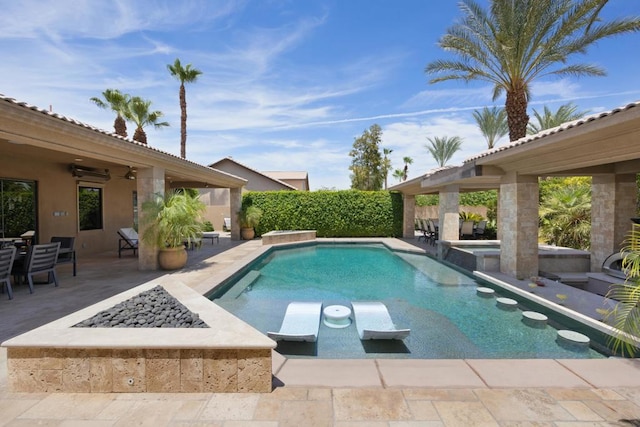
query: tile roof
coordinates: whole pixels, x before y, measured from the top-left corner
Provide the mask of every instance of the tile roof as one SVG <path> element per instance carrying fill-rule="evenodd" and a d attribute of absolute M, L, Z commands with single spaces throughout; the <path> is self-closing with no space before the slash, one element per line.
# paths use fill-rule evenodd
<path fill-rule="evenodd" d="M 586 124 L 595 121 L 609 117 L 621 112 L 640 107 L 640 100 L 615 109 L 590 115 L 573 121 L 564 123 L 556 127 L 544 130 L 536 134 L 526 136 L 503 146 L 484 151 L 466 159 L 462 162 L 465 164 L 481 158 L 489 156 L 495 153 L 511 149 L 518 146 L 524 145 L 551 135 L 560 133 Z"/>
<path fill-rule="evenodd" d="M 295 187 L 277 178 L 268 175 L 244 164 L 240 162 L 229 156 L 227 156 L 209 165 L 209 167 L 214 168 L 222 162 L 227 161 L 237 164 L 243 168 L 253 172 L 279 184 L 294 190 L 298 190 Z"/>
<path fill-rule="evenodd" d="M 43 114 L 72 124 L 107 136 L 145 148 L 170 157 L 202 167 L 204 165 L 182 158 L 181 157 L 152 147 L 147 144 L 144 144 L 139 142 L 96 127 L 77 120 L 24 102 L 4 95 L 5 94 L 0 93 L 0 101 L 2 101 L 22 107 L 26 109 L 41 113 Z"/>

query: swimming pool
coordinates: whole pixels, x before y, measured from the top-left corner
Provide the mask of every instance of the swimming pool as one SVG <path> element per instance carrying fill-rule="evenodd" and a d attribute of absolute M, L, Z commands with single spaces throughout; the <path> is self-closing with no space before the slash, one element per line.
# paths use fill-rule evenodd
<path fill-rule="evenodd" d="M 510 311 L 497 308 L 495 298 L 481 298 L 476 295 L 476 288 L 481 285 L 475 279 L 422 254 L 392 251 L 382 245 L 338 244 L 311 244 L 288 249 L 277 249 L 252 264 L 243 276 L 224 286 L 226 291 L 209 296 L 218 304 L 264 333 L 278 330 L 288 303 L 292 301 L 321 301 L 324 306 L 336 304 L 348 306 L 355 300 L 372 300 L 385 302 L 397 327 L 411 328 L 411 335 L 403 341 L 360 341 L 354 325 L 341 329 L 330 328 L 321 323 L 317 345 L 280 342 L 278 349 L 289 356 L 315 356 L 325 358 L 365 358 L 369 357 L 420 358 L 599 358 L 605 356 L 591 349 L 581 350 L 569 349 L 556 344 L 557 330 L 549 326 L 542 329 L 529 327 L 522 320 L 522 310 Z"/>

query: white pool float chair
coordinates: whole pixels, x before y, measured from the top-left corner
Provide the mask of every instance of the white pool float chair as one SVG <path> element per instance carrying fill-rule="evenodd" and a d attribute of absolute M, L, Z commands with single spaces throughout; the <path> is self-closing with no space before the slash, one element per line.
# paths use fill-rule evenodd
<path fill-rule="evenodd" d="M 385 305 L 380 302 L 375 302 L 363 301 L 361 302 L 352 302 L 353 311 L 357 330 L 361 340 L 382 339 L 391 339 L 402 340 L 410 334 L 410 329 L 397 329 L 393 322 Z"/>
<path fill-rule="evenodd" d="M 321 314 L 322 302 L 291 302 L 288 306 L 281 326 L 279 332 L 267 332 L 268 336 L 276 341 L 281 340 L 289 341 L 316 342 L 319 329 Z"/>

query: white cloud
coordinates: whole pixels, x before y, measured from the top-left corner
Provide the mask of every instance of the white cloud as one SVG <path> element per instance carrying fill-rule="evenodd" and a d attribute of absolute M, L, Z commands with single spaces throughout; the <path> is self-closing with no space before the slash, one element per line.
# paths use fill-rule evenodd
<path fill-rule="evenodd" d="M 492 101 L 493 88 L 485 85 L 478 87 L 448 88 L 445 89 L 425 90 L 419 92 L 404 103 L 402 107 L 411 109 L 420 108 L 436 105 L 440 106 L 445 105 L 468 106 L 469 104 L 476 105 L 482 105 L 495 103 Z"/>
<path fill-rule="evenodd" d="M 467 158 L 474 154 L 486 149 L 486 143 L 472 117 L 451 114 L 447 115 L 438 115 L 420 120 L 389 123 L 383 127 L 383 148 L 390 148 L 394 150 L 390 157 L 392 161 L 393 169 L 403 168 L 403 157 L 409 157 L 413 158 L 413 164 L 409 166 L 409 177 L 416 177 L 438 166 L 425 146 L 429 143 L 426 137 L 460 136 L 463 140 L 461 150 L 457 152 L 447 164 L 452 165 L 460 164 Z"/>
<path fill-rule="evenodd" d="M 112 39 L 131 33 L 152 30 L 163 30 L 188 25 L 193 28 L 204 22 L 210 23 L 234 12 L 240 3 L 229 1 L 195 1 L 175 3 L 171 1 L 115 0 L 108 1 L 78 0 L 23 0 L 15 2 L 4 1 L 2 5 L 3 12 L 0 16 L 0 25 L 3 29 L 0 38 L 38 38 L 42 36 L 59 41 L 73 37 L 96 39 Z"/>

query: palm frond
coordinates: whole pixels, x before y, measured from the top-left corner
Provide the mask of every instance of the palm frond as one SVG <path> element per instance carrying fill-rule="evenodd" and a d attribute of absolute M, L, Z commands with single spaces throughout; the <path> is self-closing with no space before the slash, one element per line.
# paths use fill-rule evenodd
<path fill-rule="evenodd" d="M 624 255 L 622 262 L 622 267 L 628 277 L 624 283 L 612 285 L 606 297 L 619 301 L 613 310 L 607 315 L 607 320 L 611 320 L 615 328 L 619 331 L 610 341 L 613 350 L 624 355 L 634 356 L 639 351 L 638 344 L 640 340 L 640 226 L 634 223 L 631 230 L 627 236 L 622 251 Z"/>

